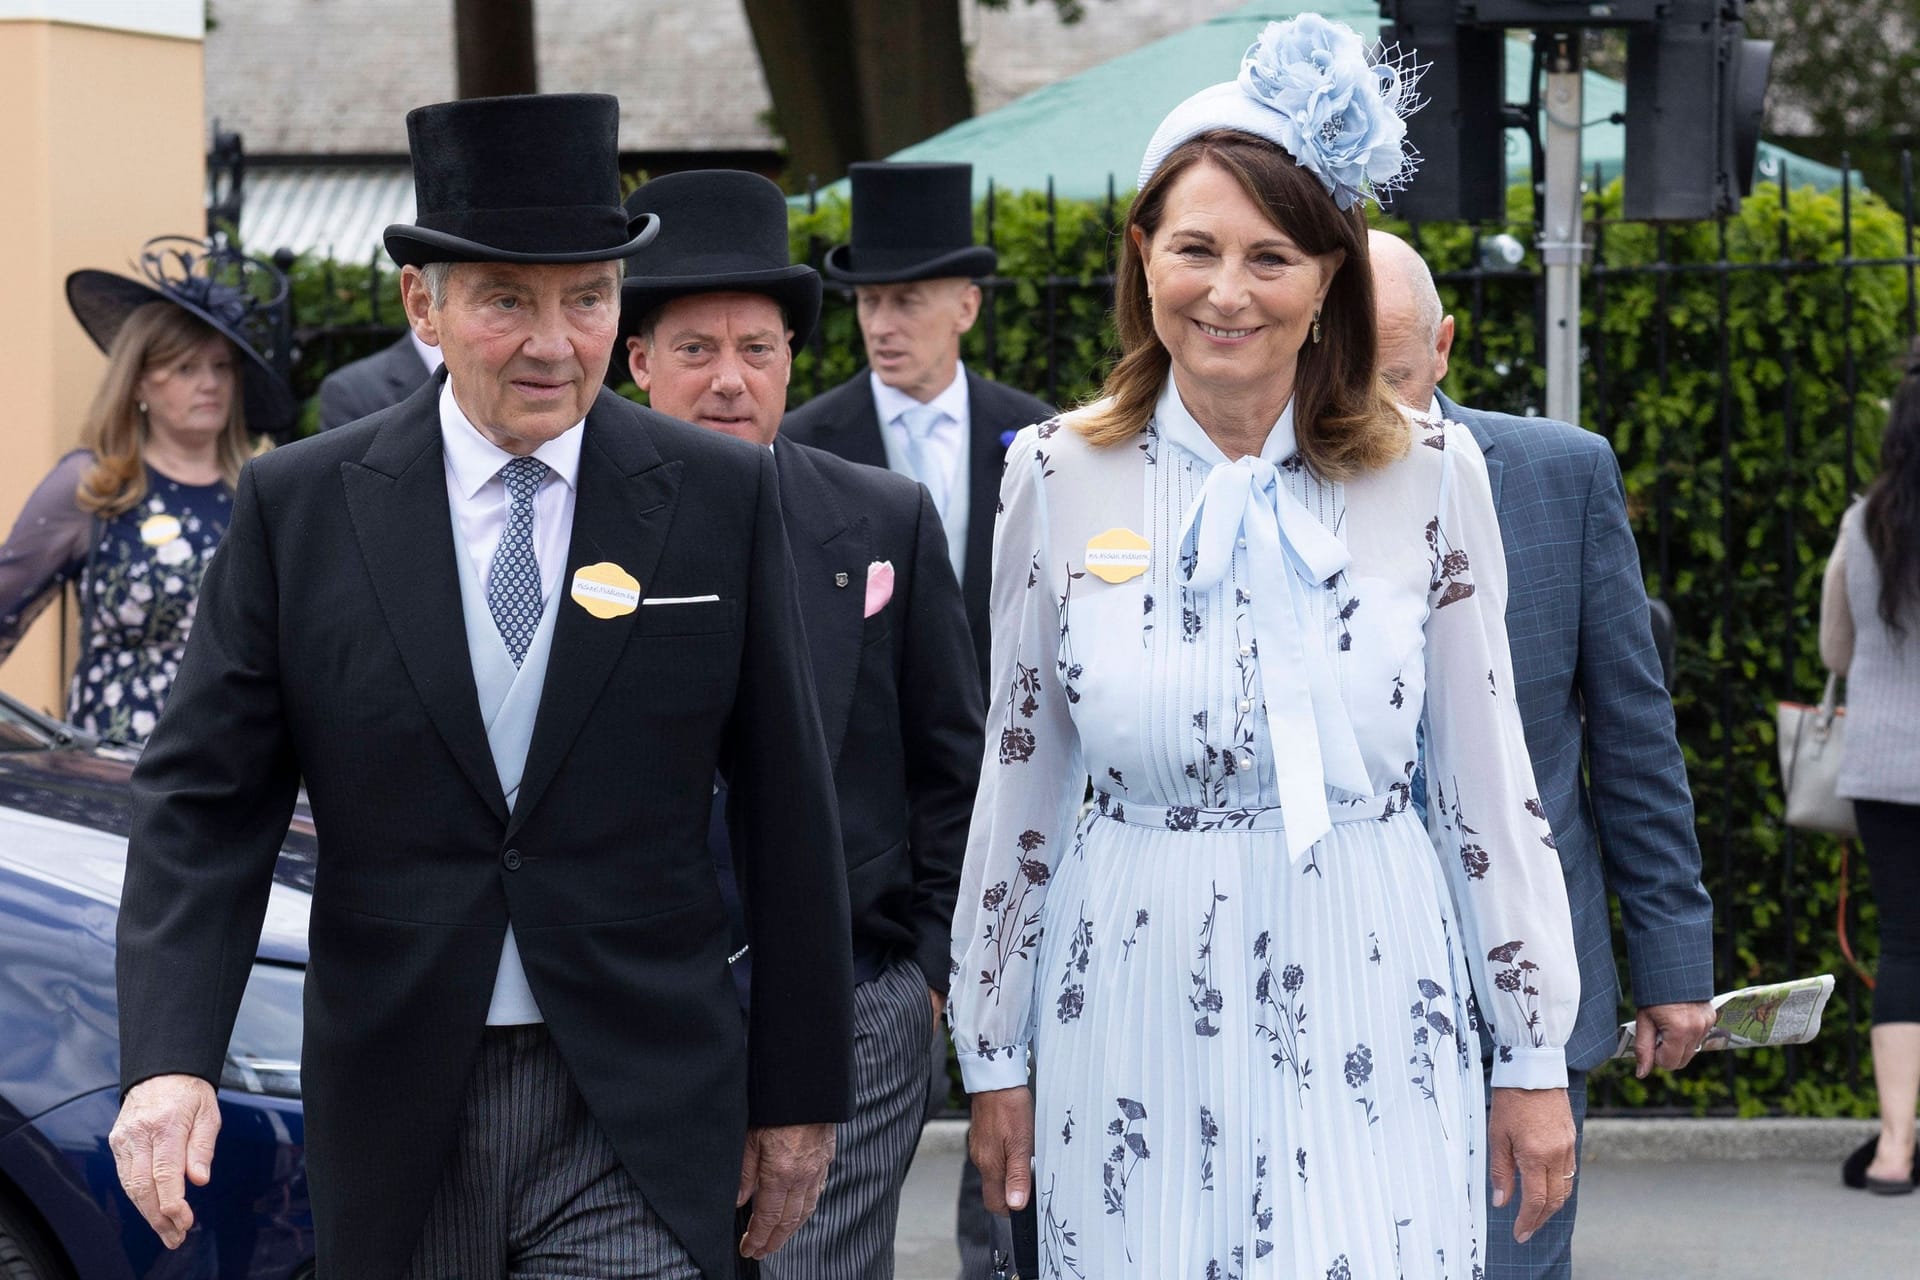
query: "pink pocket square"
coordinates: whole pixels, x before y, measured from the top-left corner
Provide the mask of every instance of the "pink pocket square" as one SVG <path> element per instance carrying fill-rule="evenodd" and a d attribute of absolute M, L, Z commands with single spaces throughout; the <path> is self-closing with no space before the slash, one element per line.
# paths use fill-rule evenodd
<path fill-rule="evenodd" d="M 869 564 L 863 618 L 870 618 L 880 611 L 890 600 L 894 589 L 895 571 L 890 561 L 875 561 Z"/>

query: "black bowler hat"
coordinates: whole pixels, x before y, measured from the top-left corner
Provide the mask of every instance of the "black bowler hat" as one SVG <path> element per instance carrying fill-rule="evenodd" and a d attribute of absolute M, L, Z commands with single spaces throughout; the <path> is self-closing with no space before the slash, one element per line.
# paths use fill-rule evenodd
<path fill-rule="evenodd" d="M 93 269 L 78 270 L 66 277 L 66 295 L 75 317 L 102 352 L 109 352 L 127 319 L 141 306 L 160 301 L 176 305 L 234 344 L 243 357 L 239 367 L 246 424 L 250 432 L 280 436 L 292 429 L 297 405 L 290 389 L 270 358 L 280 345 L 289 281 L 272 263 L 243 255 L 225 244 L 178 236 L 161 236 L 146 242 L 135 265 L 141 279 Z"/>
<path fill-rule="evenodd" d="M 579 263 L 621 259 L 646 243 L 658 228 L 654 219 L 630 219 L 620 202 L 617 139 L 619 106 L 615 96 L 598 94 L 552 94 L 473 99 L 424 106 L 407 113 L 407 124 L 416 195 L 416 223 L 389 225 L 383 237 L 389 255 L 401 266 L 446 262 Z"/>
<path fill-rule="evenodd" d="M 818 273 L 808 266 L 791 264 L 787 204 L 778 187 L 758 174 L 732 170 L 699 170 L 662 175 L 631 193 L 625 206 L 633 215 L 656 217 L 664 233 L 628 258 L 622 289 L 620 345 L 657 306 L 679 297 L 716 292 L 749 292 L 765 295 L 782 306 L 793 334 L 791 346 L 797 353 L 811 334 L 820 313 L 822 288 Z"/>
<path fill-rule="evenodd" d="M 868 162 L 851 165 L 852 218 L 850 242 L 831 249 L 822 262 L 827 277 L 846 284 L 895 283 L 947 277 L 978 277 L 992 274 L 998 258 L 992 249 L 974 244 L 972 226 L 971 165 L 963 163 L 900 163 Z"/>

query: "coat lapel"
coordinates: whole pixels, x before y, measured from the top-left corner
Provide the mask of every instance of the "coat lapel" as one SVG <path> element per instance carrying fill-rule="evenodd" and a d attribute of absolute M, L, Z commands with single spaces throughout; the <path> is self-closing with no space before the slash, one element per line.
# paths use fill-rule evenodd
<path fill-rule="evenodd" d="M 436 375 L 406 401 L 402 416 L 380 428 L 360 462 L 340 465 L 349 514 L 375 594 L 406 671 L 432 722 L 460 767 L 503 823 L 508 816 L 479 706 L 466 637 L 438 411 L 441 377 Z"/>
<path fill-rule="evenodd" d="M 990 591 L 992 564 L 992 546 L 1007 448 L 1000 440 L 1004 428 L 998 410 L 996 385 L 968 370 L 969 424 L 970 509 L 965 552 L 963 594 L 970 617 L 984 616 Z"/>
<path fill-rule="evenodd" d="M 1497 513 L 1500 509 L 1504 460 L 1496 451 L 1498 441 L 1481 429 L 1472 412 L 1453 402 L 1443 394 L 1436 392 L 1436 398 L 1445 419 L 1465 425 L 1480 448 L 1484 457 L 1492 499 Z"/>
<path fill-rule="evenodd" d="M 836 496 L 805 447 L 782 443 L 775 450 L 781 502 L 798 580 L 816 692 L 831 760 L 837 760 L 845 735 L 855 682 L 858 677 L 865 632 L 865 584 L 872 553 L 868 517 L 850 521 Z M 836 586 L 836 575 L 845 573 L 846 586 Z"/>
<path fill-rule="evenodd" d="M 847 460 L 886 469 L 888 465 L 886 449 L 867 371 L 863 371 L 829 394 L 836 397 L 829 429 L 835 433 L 835 442 L 828 450 Z"/>
<path fill-rule="evenodd" d="M 585 565 L 611 561 L 639 581 L 643 599 L 648 592 L 676 510 L 682 463 L 663 460 L 643 424 L 625 418 L 631 407 L 604 389 L 586 421 L 568 560 L 559 591 L 568 592 L 575 573 Z M 517 830 L 554 777 L 626 645 L 637 610 L 611 619 L 598 619 L 568 600 L 560 601 L 547 676 L 514 812 L 509 824 L 509 837 Z"/>

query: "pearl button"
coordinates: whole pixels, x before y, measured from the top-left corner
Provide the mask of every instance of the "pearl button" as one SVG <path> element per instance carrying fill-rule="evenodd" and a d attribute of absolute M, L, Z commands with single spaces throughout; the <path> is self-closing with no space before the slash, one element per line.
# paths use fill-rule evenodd
<path fill-rule="evenodd" d="M 1252 649 L 1250 645 L 1242 645 L 1239 649 L 1239 656 L 1244 657 L 1250 657 L 1252 653 Z"/>
<path fill-rule="evenodd" d="M 1239 766 L 1242 771 L 1253 769 L 1253 757 L 1249 754 L 1242 754 L 1239 759 Z"/>
<path fill-rule="evenodd" d="M 1245 713 L 1250 711 L 1252 707 L 1252 703 L 1250 699 L 1241 699 L 1238 704 L 1238 708 L 1240 712 Z"/>
<path fill-rule="evenodd" d="M 1245 537 L 1238 538 L 1238 546 L 1241 548 L 1246 548 L 1248 544 Z"/>

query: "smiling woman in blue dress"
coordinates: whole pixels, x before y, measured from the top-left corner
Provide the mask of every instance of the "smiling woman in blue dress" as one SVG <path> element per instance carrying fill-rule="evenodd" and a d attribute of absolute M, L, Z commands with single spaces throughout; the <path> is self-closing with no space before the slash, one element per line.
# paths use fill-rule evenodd
<path fill-rule="evenodd" d="M 1504 627 L 1505 561 L 1483 461 L 1464 430 L 1409 421 L 1380 388 L 1362 198 L 1405 179 L 1402 113 L 1412 89 L 1395 65 L 1370 65 L 1355 34 L 1311 15 L 1267 28 L 1236 81 L 1204 91 L 1172 112 L 1150 146 L 1122 245 L 1115 306 L 1124 355 L 1099 402 L 1022 433 L 1011 448 L 996 539 L 989 741 L 956 918 L 953 1021 L 990 1208 L 1036 1198 L 1043 1277 L 1479 1278 L 1483 1269 L 1485 1172 L 1524 1204 L 1516 1233 L 1529 1234 L 1565 1200 L 1575 1153 L 1562 1050 L 1579 997 L 1565 887 L 1525 751 Z M 1423 719 L 1434 831 L 1423 830 L 1409 799 Z M 1496 1046 L 1491 1115 L 1485 1115 L 1478 1032 L 1484 1020 Z M 1030 1048 L 1038 1068 L 1037 1097 L 1026 1088 Z M 1089 775 L 1096 802 L 1078 815 Z"/>
<path fill-rule="evenodd" d="M 189 240 L 166 238 L 149 242 L 140 257 L 141 280 L 94 270 L 76 271 L 67 281 L 68 300 L 79 322 L 110 359 L 82 430 L 83 447 L 65 455 L 29 498 L 0 552 L 0 660 L 68 580 L 79 584 L 81 650 L 70 687 L 67 719 L 106 741 L 137 745 L 150 734 L 185 649 L 201 577 L 228 524 L 233 486 L 252 447 L 250 432 L 277 432 L 292 422 L 292 392 L 259 352 L 270 347 L 273 309 L 285 298 L 286 281 L 272 265 Z"/>

